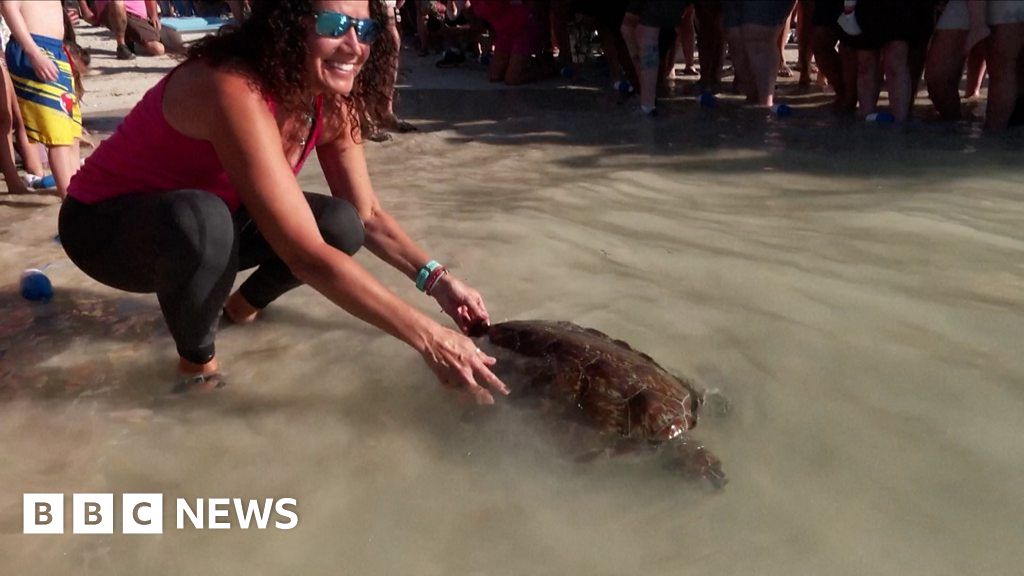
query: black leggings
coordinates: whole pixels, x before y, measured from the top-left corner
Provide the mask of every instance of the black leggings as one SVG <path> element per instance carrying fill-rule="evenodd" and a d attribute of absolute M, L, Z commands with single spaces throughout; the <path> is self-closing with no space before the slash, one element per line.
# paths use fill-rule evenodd
<path fill-rule="evenodd" d="M 232 215 L 225 203 L 214 194 L 198 190 L 180 190 L 166 193 L 123 196 L 88 205 L 69 197 L 60 209 L 59 234 L 68 257 L 89 276 L 102 283 L 128 292 L 155 293 L 180 356 L 199 365 L 215 357 L 215 332 L 219 314 L 239 271 L 259 266 L 240 287 L 240 292 L 251 305 L 262 309 L 283 293 L 301 284 L 267 243 L 243 208 Z M 323 195 L 305 193 L 324 241 L 352 256 L 364 242 L 364 228 L 354 207 L 346 201 Z"/>

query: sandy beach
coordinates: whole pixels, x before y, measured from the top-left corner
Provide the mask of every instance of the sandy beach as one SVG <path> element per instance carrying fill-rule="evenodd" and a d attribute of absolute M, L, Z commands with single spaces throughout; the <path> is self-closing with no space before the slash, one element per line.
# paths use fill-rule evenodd
<path fill-rule="evenodd" d="M 413 350 L 342 312 L 305 286 L 281 298 L 255 325 L 223 329 L 217 347 L 232 385 L 208 397 L 167 400 L 176 357 L 154 296 L 123 293 L 101 286 L 74 268 L 54 241 L 58 203 L 53 197 L 0 195 L 0 440 L 6 457 L 0 480 L 0 572 L 14 574 L 219 574 L 614 575 L 1009 574 L 1019 572 L 1024 466 L 1024 364 L 1018 347 L 1024 328 L 1024 169 L 1021 131 L 997 137 L 983 136 L 976 121 L 881 126 L 834 118 L 820 92 L 801 93 L 788 79 L 779 89 L 796 114 L 781 121 L 726 97 L 716 110 L 702 109 L 682 84 L 654 122 L 615 102 L 597 65 L 583 66 L 576 82 L 559 80 L 512 90 L 489 84 L 478 65 L 440 72 L 429 59 L 404 50 L 399 113 L 421 129 L 366 148 L 375 190 L 413 238 L 483 293 L 493 318 L 570 320 L 622 338 L 672 371 L 724 392 L 734 405 L 729 416 L 703 419 L 693 434 L 721 458 L 731 483 L 716 493 L 633 458 L 579 464 L 548 415 L 511 401 L 480 409 L 443 390 Z M 168 530 L 160 536 L 22 535 L 22 493 L 162 493 L 167 497 L 295 497 L 301 521 L 295 530 Z M 110 133 L 137 98 L 175 64 L 168 58 L 113 59 L 113 42 L 96 29 L 79 28 L 80 42 L 94 51 L 94 74 L 86 77 L 85 125 L 100 138 Z M 357 259 L 398 294 L 440 320 L 443 315 L 406 280 L 366 252 Z M 46 266 L 57 295 L 48 305 L 26 302 L 16 291 L 21 269 Z M 304 189 L 327 193 L 320 167 L 312 160 L 299 178 Z"/>

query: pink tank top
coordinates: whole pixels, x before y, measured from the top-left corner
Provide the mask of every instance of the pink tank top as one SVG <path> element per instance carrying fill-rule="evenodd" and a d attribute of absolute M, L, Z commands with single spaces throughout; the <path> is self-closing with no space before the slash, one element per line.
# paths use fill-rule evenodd
<path fill-rule="evenodd" d="M 163 116 L 162 105 L 165 87 L 175 68 L 155 86 L 149 90 L 118 127 L 113 135 L 101 143 L 69 183 L 68 195 L 87 205 L 127 194 L 151 194 L 183 189 L 195 189 L 207 191 L 221 198 L 233 213 L 241 206 L 240 196 L 231 183 L 212 144 L 208 141 L 186 136 L 171 126 Z M 315 119 L 312 132 L 293 171 L 297 175 L 316 144 L 322 129 L 322 97 L 317 97 L 315 104 Z M 267 104 L 273 114 L 276 109 L 276 104 L 268 99 Z"/>

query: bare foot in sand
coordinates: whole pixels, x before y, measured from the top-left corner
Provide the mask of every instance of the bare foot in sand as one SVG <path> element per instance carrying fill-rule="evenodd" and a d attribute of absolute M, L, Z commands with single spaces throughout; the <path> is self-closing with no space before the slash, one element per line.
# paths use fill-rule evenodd
<path fill-rule="evenodd" d="M 210 392 L 224 387 L 226 383 L 219 371 L 219 366 L 216 359 L 212 359 L 204 364 L 196 364 L 180 357 L 179 362 L 179 379 L 172 391 L 174 395 L 183 395 Z"/>
<path fill-rule="evenodd" d="M 235 324 L 247 324 L 255 321 L 261 310 L 251 305 L 237 290 L 227 300 L 224 307 L 224 312 L 228 320 Z"/>

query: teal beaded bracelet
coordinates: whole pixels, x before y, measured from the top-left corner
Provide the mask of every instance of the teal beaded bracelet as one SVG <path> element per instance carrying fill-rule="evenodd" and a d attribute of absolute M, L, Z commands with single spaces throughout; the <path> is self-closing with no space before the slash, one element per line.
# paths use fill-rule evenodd
<path fill-rule="evenodd" d="M 431 260 L 419 269 L 416 281 L 416 286 L 418 290 L 425 292 L 426 288 L 426 283 L 431 273 L 437 268 L 441 266 L 436 260 Z"/>

